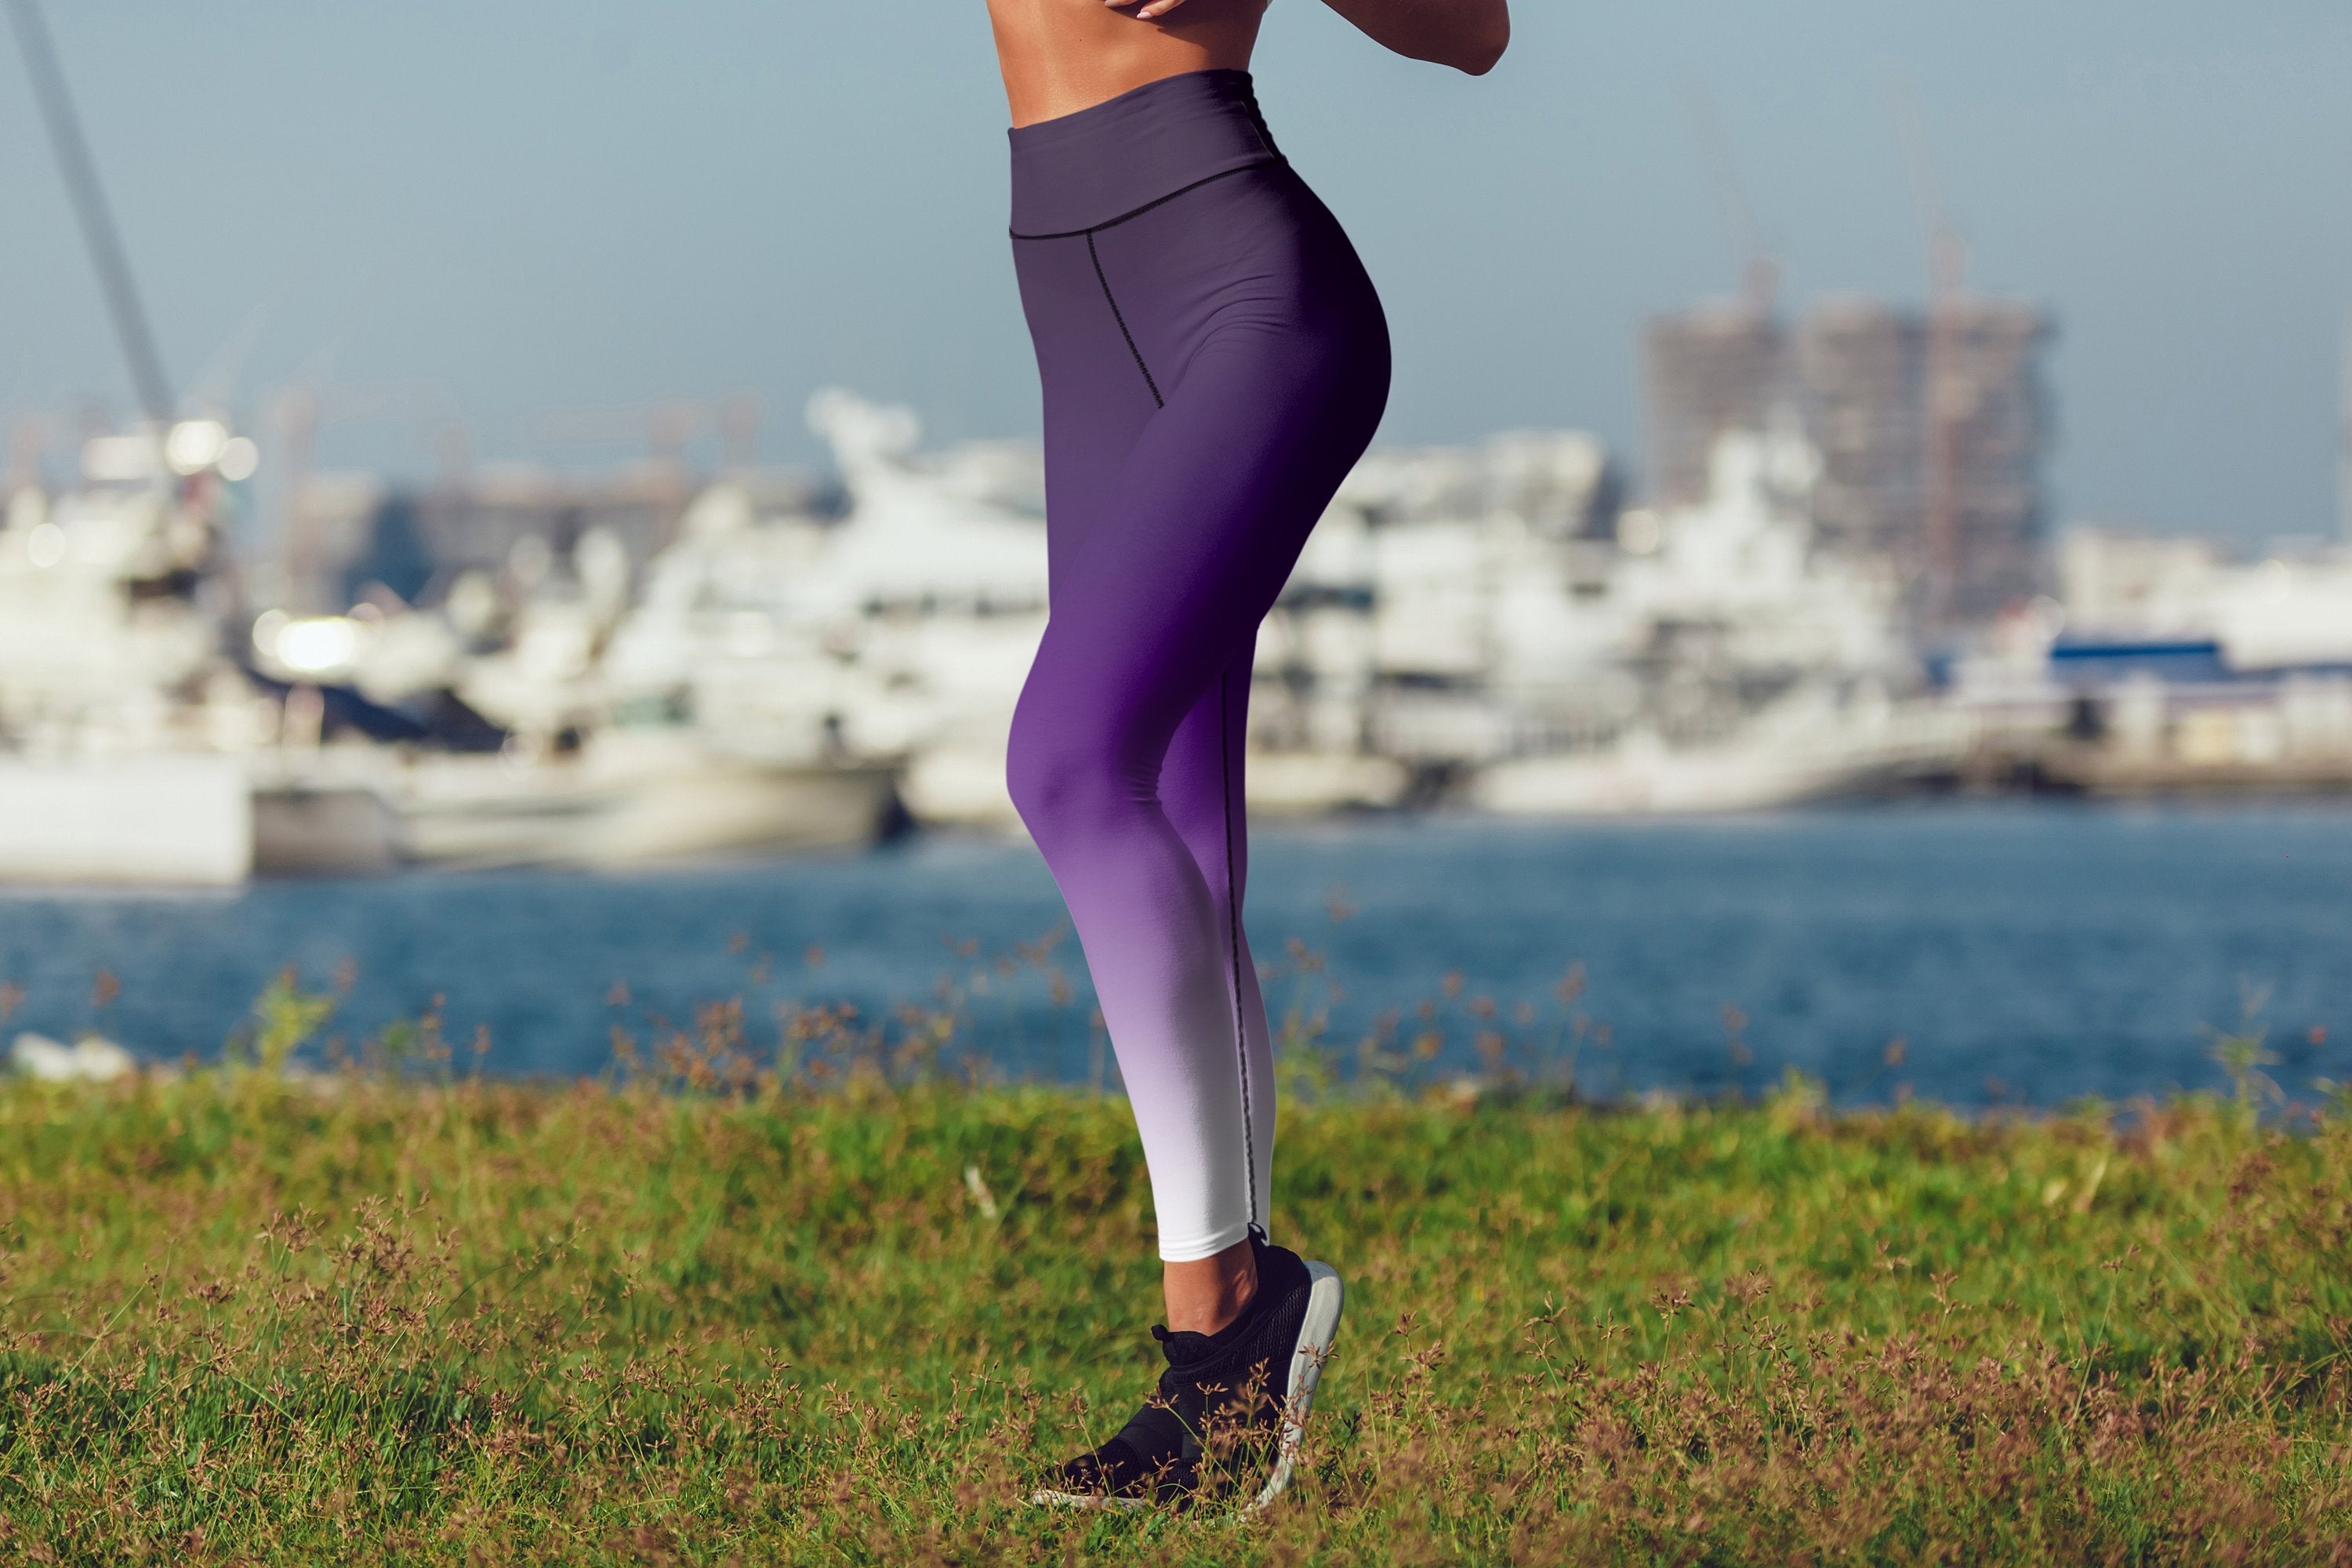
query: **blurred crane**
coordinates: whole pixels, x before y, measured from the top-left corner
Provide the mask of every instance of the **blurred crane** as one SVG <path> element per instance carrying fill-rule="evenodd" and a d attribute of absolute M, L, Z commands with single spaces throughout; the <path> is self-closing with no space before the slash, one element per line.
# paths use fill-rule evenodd
<path fill-rule="evenodd" d="M 1737 297 L 1651 318 L 1643 328 L 1643 354 L 1650 501 L 1668 509 L 1697 503 L 1707 493 L 1712 454 L 1720 437 L 1734 431 L 1761 431 L 1780 416 L 1789 394 L 1786 346 L 1777 316 L 1778 268 L 1767 250 L 1718 121 L 1705 93 L 1694 85 L 1685 93 L 1690 125 L 1742 281 Z"/>
<path fill-rule="evenodd" d="M 1769 318 L 1776 311 L 1780 273 L 1778 264 L 1768 251 L 1737 166 L 1731 147 L 1709 95 L 1694 84 L 1685 90 L 1685 106 L 1695 141 L 1706 169 L 1727 236 L 1741 273 L 1741 300 L 1757 316 Z"/>
<path fill-rule="evenodd" d="M 2343 340 L 2339 418 L 2340 422 L 2338 463 L 2339 505 L 2339 530 L 2344 543 L 2352 544 L 2352 314 L 2347 316 Z"/>
<path fill-rule="evenodd" d="M 1929 287 L 1924 352 L 1923 617 L 1929 626 L 1941 626 L 1951 619 L 1960 570 L 1959 485 L 1956 428 L 1960 412 L 1952 374 L 1959 301 L 1965 290 L 1968 250 L 1947 205 L 1916 98 L 1899 81 L 1891 87 L 1892 100 L 1921 225 L 1927 236 Z"/>
<path fill-rule="evenodd" d="M 2050 437 L 2049 406 L 2039 366 L 2053 331 L 2049 316 L 2027 303 L 1988 297 L 1968 287 L 1969 250 L 1948 208 L 1915 100 L 1896 83 L 1890 95 L 1928 249 L 1929 299 L 1919 342 L 1919 611 L 1925 629 L 1946 637 L 2021 607 L 2040 584 L 2043 518 L 2041 469 Z"/>

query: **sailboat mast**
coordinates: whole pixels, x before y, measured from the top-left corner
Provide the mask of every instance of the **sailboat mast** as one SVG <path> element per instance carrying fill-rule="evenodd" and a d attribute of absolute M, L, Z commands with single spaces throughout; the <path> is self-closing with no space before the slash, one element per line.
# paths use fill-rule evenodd
<path fill-rule="evenodd" d="M 109 313 L 124 353 L 142 409 L 159 426 L 170 424 L 175 403 L 150 322 L 142 302 L 121 238 L 69 95 L 56 49 L 37 0 L 6 0 L 9 15 L 57 159 L 101 286 Z"/>

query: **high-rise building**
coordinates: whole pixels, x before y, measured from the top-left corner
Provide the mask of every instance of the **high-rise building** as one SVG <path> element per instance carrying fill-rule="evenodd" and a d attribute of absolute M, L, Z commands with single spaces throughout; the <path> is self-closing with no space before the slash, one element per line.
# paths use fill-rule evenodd
<path fill-rule="evenodd" d="M 1831 299 L 1807 312 L 1791 336 L 1755 305 L 1713 305 L 1653 321 L 1644 331 L 1652 503 L 1669 508 L 1696 501 L 1706 494 L 1708 454 L 1726 430 L 1766 428 L 1792 408 L 1822 456 L 1812 508 L 1818 540 L 1828 548 L 1889 559 L 1906 577 L 1924 624 L 1938 627 L 1981 621 L 2036 588 L 2042 520 L 2041 466 L 2048 443 L 2048 406 L 2039 366 L 2053 331 L 2046 316 L 2028 307 L 1955 293 L 1923 312 L 1858 299 Z"/>
<path fill-rule="evenodd" d="M 1918 317 L 1868 300 L 1841 299 L 1824 302 L 1808 313 L 1798 332 L 1796 359 L 1806 428 L 1822 459 L 1812 501 L 1817 537 L 1831 548 L 1886 556 L 1909 576 L 1923 571 L 1924 408 L 1925 331 Z"/>
<path fill-rule="evenodd" d="M 2041 470 L 2049 436 L 2049 408 L 2038 366 L 2053 331 L 2042 312 L 2014 303 L 1962 296 L 1939 300 L 1928 312 L 1926 328 L 1923 522 L 1925 558 L 1922 606 L 1931 623 L 1965 624 L 1981 621 L 2037 590 L 2043 517 Z"/>
<path fill-rule="evenodd" d="M 1650 321 L 1643 332 L 1651 502 L 1666 507 L 1696 503 L 1706 496 L 1709 458 L 1717 439 L 1727 431 L 1764 429 L 1785 391 L 1785 351 L 1780 325 L 1769 310 L 1747 301 L 1712 303 Z"/>

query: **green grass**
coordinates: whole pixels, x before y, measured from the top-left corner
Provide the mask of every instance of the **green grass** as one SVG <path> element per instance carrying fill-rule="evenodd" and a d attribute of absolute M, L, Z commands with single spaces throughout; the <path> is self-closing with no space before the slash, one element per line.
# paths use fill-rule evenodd
<path fill-rule="evenodd" d="M 819 1095 L 758 1080 L 739 1093 L 463 1082 L 423 1088 L 356 1073 L 305 1083 L 246 1067 L 89 1089 L 0 1088 L 0 1560 L 34 1562 L 1437 1563 L 2347 1562 L 2352 1529 L 2352 1123 L 2328 1110 L 2283 1130 L 2211 1100 L 2043 1120 L 1971 1121 L 1924 1108 L 1828 1115 L 1801 1087 L 1758 1106 L 1622 1110 L 1381 1093 L 1295 1097 L 1284 1116 L 1276 1229 L 1348 1275 L 1349 1312 L 1297 1489 L 1274 1516 L 1043 1514 L 1020 1501 L 1037 1470 L 1115 1427 L 1154 1375 L 1156 1281 L 1147 1184 L 1122 1102 L 1051 1090 L 884 1088 L 869 1075 Z"/>

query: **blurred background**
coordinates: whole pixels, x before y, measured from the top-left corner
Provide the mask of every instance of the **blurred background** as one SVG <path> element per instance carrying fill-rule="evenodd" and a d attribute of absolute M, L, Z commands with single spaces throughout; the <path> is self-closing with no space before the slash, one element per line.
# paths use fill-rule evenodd
<path fill-rule="evenodd" d="M 1755 1089 L 1796 1067 L 1844 1098 L 2045 1103 L 2204 1086 L 2260 1068 L 2292 1095 L 2331 1081 L 2352 990 L 2352 206 L 2342 201 L 2352 15 L 2313 3 L 1890 5 L 1523 7 L 1511 56 L 1482 81 L 1383 56 L 1321 5 L 1291 0 L 1272 11 L 1257 74 L 1276 135 L 1352 231 L 1390 306 L 1399 378 L 1383 435 L 1328 514 L 1261 638 L 1252 698 L 1253 931 L 1278 1008 L 1340 1061 L 1412 1075 L 1538 1076 L 1593 1091 Z M 391 14 L 256 0 L 217 16 L 139 0 L 73 7 L 9 0 L 0 106 L 0 1017 L 26 1070 L 89 1075 L 218 1049 L 278 970 L 337 990 L 344 1049 L 418 1026 L 488 1071 L 582 1073 L 710 1015 L 767 1050 L 814 1005 L 853 1005 L 877 1041 L 953 1016 L 952 1052 L 1015 1077 L 1116 1081 L 1060 908 L 1003 794 L 1003 734 L 1045 608 L 1036 389 L 1004 241 L 1003 110 L 979 0 L 914 7 L 415 3 Z"/>

